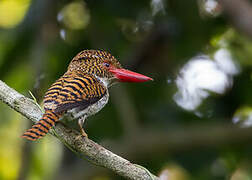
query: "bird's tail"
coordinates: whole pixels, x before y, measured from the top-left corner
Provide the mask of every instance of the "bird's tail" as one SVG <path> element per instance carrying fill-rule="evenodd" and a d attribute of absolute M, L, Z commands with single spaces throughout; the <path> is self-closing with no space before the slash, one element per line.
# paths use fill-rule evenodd
<path fill-rule="evenodd" d="M 55 124 L 59 119 L 59 115 L 51 111 L 46 111 L 43 115 L 41 119 L 21 136 L 23 138 L 25 138 L 32 141 L 35 141 L 40 138 L 46 135 L 48 132 Z"/>

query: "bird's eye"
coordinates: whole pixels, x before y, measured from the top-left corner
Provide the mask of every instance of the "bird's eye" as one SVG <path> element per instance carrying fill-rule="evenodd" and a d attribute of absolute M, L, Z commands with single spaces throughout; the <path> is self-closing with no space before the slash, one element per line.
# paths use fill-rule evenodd
<path fill-rule="evenodd" d="M 104 66 L 107 67 L 111 66 L 110 65 L 109 63 L 105 62 L 104 61 Z"/>

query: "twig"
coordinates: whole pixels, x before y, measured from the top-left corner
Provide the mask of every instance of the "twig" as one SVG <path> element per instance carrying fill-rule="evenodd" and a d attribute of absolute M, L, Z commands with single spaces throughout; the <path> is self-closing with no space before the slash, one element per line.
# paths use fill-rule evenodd
<path fill-rule="evenodd" d="M 193 125 L 194 126 L 181 127 L 178 129 L 170 129 L 165 131 L 145 130 L 141 130 L 136 134 L 134 134 L 136 138 L 127 139 L 117 142 L 107 142 L 106 146 L 113 148 L 113 151 L 129 159 L 142 159 L 151 156 L 155 159 L 155 155 L 166 154 L 170 154 L 187 153 L 191 151 L 199 151 L 205 149 L 209 150 L 209 149 L 213 150 L 227 147 L 228 146 L 232 146 L 232 147 L 250 144 L 252 140 L 252 127 L 242 128 L 236 125 L 232 125 L 227 123 L 221 124 L 220 122 L 215 124 Z"/>
<path fill-rule="evenodd" d="M 125 159 L 115 154 L 96 143 L 89 139 L 80 136 L 80 133 L 73 130 L 65 126 L 60 123 L 58 123 L 55 128 L 56 136 L 65 144 L 80 155 L 81 157 L 86 159 L 88 157 L 89 161 L 97 165 L 107 168 L 124 177 L 129 179 L 138 180 L 150 180 L 154 179 L 157 180 L 158 178 L 150 173 L 148 170 L 132 163 Z M 0 100 L 1 100 L 15 110 L 34 122 L 38 121 L 42 117 L 42 112 L 40 108 L 36 104 L 34 101 L 20 94 L 16 91 L 8 86 L 0 80 Z M 50 133 L 55 134 L 51 131 Z"/>

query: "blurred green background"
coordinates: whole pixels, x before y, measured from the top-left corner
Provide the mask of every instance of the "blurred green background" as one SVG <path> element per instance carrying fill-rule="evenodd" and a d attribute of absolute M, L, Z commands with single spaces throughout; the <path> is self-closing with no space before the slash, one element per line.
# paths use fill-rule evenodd
<path fill-rule="evenodd" d="M 110 100 L 108 105 L 85 123 L 85 129 L 91 139 L 134 163 L 144 166 L 153 173 L 160 176 L 165 180 L 219 180 L 223 179 L 242 180 L 252 180 L 252 132 L 250 127 L 252 123 L 252 72 L 252 42 L 235 30 L 229 23 L 213 0 L 151 0 L 128 1 L 82 0 L 71 1 L 67 0 L 0 0 L 0 78 L 12 88 L 29 97 L 30 90 L 40 103 L 44 94 L 49 86 L 66 71 L 69 61 L 80 51 L 86 49 L 98 49 L 108 51 L 118 59 L 124 67 L 152 77 L 155 81 L 138 84 L 118 84 L 110 89 Z M 109 170 L 96 166 L 78 157 L 55 138 L 49 135 L 37 142 L 31 143 L 19 137 L 32 123 L 0 102 L 0 180 L 50 180 L 87 179 L 98 180 L 123 179 Z"/>

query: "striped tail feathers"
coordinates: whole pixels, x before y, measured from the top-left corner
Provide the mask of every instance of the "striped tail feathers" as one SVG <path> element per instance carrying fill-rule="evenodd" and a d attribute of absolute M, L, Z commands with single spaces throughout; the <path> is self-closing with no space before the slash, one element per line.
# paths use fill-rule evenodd
<path fill-rule="evenodd" d="M 24 138 L 29 139 L 27 140 L 35 141 L 40 138 L 46 135 L 48 132 L 55 124 L 59 119 L 59 115 L 51 111 L 46 111 L 45 113 L 40 120 L 22 135 L 21 137 Z"/>

